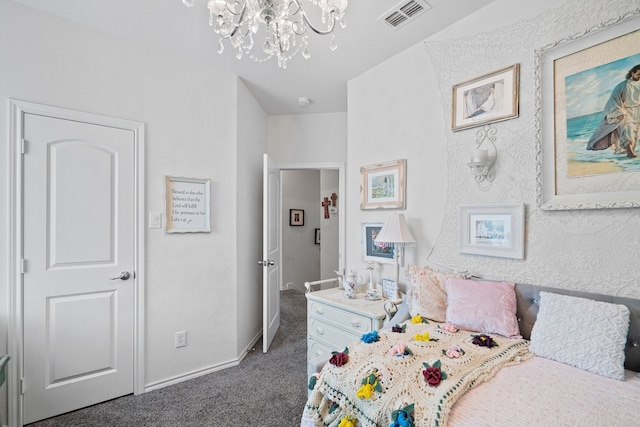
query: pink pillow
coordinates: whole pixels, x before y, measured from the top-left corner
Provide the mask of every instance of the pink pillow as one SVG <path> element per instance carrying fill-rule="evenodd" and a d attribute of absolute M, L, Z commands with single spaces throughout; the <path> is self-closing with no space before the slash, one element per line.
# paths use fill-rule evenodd
<path fill-rule="evenodd" d="M 480 281 L 452 278 L 448 278 L 446 282 L 447 300 L 446 321 L 462 329 L 490 334 L 494 333 L 511 338 L 521 338 L 516 315 L 516 298 L 514 284 L 506 282 Z"/>

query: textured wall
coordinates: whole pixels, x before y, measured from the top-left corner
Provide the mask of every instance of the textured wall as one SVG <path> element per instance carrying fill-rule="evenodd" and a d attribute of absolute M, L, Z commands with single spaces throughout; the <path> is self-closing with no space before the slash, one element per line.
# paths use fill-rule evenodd
<path fill-rule="evenodd" d="M 520 63 L 520 114 L 518 118 L 493 124 L 497 137 L 496 144 L 498 151 L 495 182 L 483 189 L 472 180 L 467 165 L 470 149 L 475 144 L 477 128 L 456 132 L 447 132 L 448 168 L 448 187 L 445 218 L 435 246 L 428 259 L 447 265 L 460 266 L 486 277 L 640 298 L 640 209 L 615 209 L 544 211 L 536 207 L 536 123 L 535 50 L 629 16 L 640 15 L 638 0 L 616 1 L 567 1 L 557 9 L 548 10 L 533 18 L 485 32 L 448 40 L 426 40 L 425 45 L 436 70 L 444 116 L 451 117 L 451 86 L 515 63 Z M 459 254 L 459 204 L 495 204 L 525 202 L 526 208 L 526 244 L 524 261 Z M 630 177 L 640 189 L 640 173 Z M 495 10 L 508 2 L 495 2 Z"/>

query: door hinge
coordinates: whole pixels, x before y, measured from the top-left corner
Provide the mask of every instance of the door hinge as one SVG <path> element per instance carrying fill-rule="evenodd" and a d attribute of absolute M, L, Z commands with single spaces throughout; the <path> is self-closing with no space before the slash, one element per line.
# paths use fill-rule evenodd
<path fill-rule="evenodd" d="M 24 139 L 22 139 L 21 142 L 21 154 L 25 154 L 27 150 L 27 141 Z"/>
<path fill-rule="evenodd" d="M 20 394 L 24 394 L 25 392 L 25 383 L 24 378 L 20 378 Z"/>
<path fill-rule="evenodd" d="M 26 271 L 26 263 L 27 263 L 25 259 L 23 258 L 21 259 L 20 272 L 23 276 L 24 275 Z"/>

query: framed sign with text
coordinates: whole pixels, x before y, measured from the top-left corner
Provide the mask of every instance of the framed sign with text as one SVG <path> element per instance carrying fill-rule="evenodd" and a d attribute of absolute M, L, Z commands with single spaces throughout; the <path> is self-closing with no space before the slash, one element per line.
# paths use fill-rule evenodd
<path fill-rule="evenodd" d="M 203 179 L 165 176 L 166 221 L 166 233 L 173 233 L 206 232 L 211 232 L 210 215 L 210 179 Z"/>

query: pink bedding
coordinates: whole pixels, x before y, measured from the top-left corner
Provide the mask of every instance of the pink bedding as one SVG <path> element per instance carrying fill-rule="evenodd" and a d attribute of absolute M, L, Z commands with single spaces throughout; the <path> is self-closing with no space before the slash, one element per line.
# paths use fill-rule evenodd
<path fill-rule="evenodd" d="M 520 364 L 503 368 L 490 380 L 469 391 L 458 400 L 450 413 L 447 425 L 451 427 L 542 426 L 591 426 L 624 427 L 640 425 L 640 379 L 635 372 L 625 370 L 625 381 L 620 381 L 611 379 L 541 357 L 535 357 Z"/>

